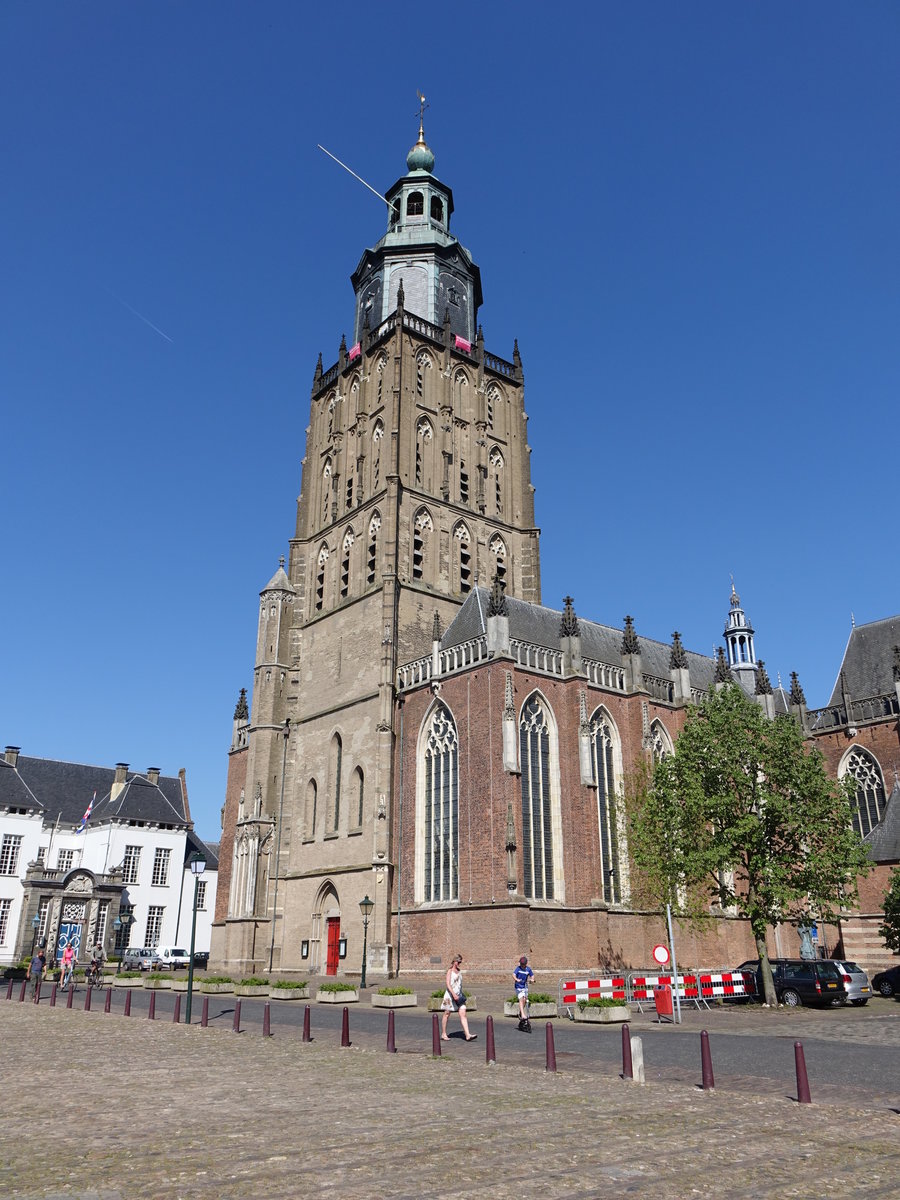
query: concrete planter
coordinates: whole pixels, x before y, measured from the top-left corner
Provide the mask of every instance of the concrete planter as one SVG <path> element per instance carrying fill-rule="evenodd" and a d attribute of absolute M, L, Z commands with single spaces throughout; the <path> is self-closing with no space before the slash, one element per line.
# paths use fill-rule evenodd
<path fill-rule="evenodd" d="M 256 997 L 263 996 L 268 998 L 271 986 L 267 983 L 263 985 L 244 985 L 238 984 L 234 985 L 234 992 L 236 996 L 243 997 Z"/>
<path fill-rule="evenodd" d="M 172 983 L 172 989 L 177 992 L 186 993 L 188 990 L 188 979 L 175 979 Z M 193 982 L 193 992 L 196 992 L 200 990 L 200 981 L 196 979 Z"/>
<path fill-rule="evenodd" d="M 589 1023 L 613 1024 L 626 1022 L 630 1020 L 630 1012 L 627 1005 L 617 1005 L 613 1007 L 593 1008 L 588 1007 L 582 1010 L 576 1004 L 573 1008 L 573 1017 L 576 1022 Z"/>
<path fill-rule="evenodd" d="M 142 985 L 145 989 L 152 990 L 172 990 L 172 980 L 161 980 L 145 978 Z"/>
<path fill-rule="evenodd" d="M 115 978 L 114 986 L 118 988 L 130 988 L 134 989 L 143 987 L 143 983 L 141 977 L 123 978 L 120 976 Z"/>
<path fill-rule="evenodd" d="M 429 997 L 428 1008 L 428 1012 L 441 1012 L 442 999 L 439 997 Z M 476 997 L 473 995 L 467 995 L 466 1007 L 467 1013 L 477 1011 Z"/>
<path fill-rule="evenodd" d="M 235 983 L 213 983 L 201 982 L 200 987 L 201 993 L 210 994 L 220 994 L 233 993 L 235 990 Z"/>
<path fill-rule="evenodd" d="M 320 989 L 316 995 L 316 1002 L 330 1004 L 339 1004 L 343 1005 L 358 1002 L 359 998 L 359 993 L 357 989 L 351 989 L 334 992 L 324 992 Z"/>
<path fill-rule="evenodd" d="M 530 1015 L 531 1019 L 545 1019 L 558 1017 L 558 1007 L 556 1003 L 532 1003 L 530 1007 Z M 504 1002 L 504 1016 L 519 1019 L 519 1008 L 517 1003 Z"/>
<path fill-rule="evenodd" d="M 417 1006 L 417 997 L 416 993 L 408 994 L 386 995 L 380 995 L 374 992 L 371 997 L 372 1006 L 377 1008 L 388 1009 L 392 1009 Z"/>
<path fill-rule="evenodd" d="M 303 1000 L 308 1000 L 310 996 L 309 988 L 307 986 L 302 988 L 270 988 L 268 994 L 270 999 L 278 1001 Z"/>

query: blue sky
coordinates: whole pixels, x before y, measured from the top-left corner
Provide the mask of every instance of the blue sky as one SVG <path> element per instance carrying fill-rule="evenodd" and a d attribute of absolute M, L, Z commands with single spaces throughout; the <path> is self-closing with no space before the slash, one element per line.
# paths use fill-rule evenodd
<path fill-rule="evenodd" d="M 351 270 L 384 230 L 384 206 L 315 148 L 322 143 L 382 192 L 401 175 L 416 132 L 416 88 L 427 94 L 426 132 L 440 178 L 454 188 L 454 231 L 482 268 L 486 348 L 508 359 L 517 336 L 524 363 L 545 604 L 573 594 L 579 614 L 617 626 L 631 612 L 638 632 L 709 653 L 722 637 L 732 572 L 772 679 L 797 669 L 811 707 L 827 703 L 851 626 L 898 612 L 895 491 L 898 390 L 899 7 L 894 3 L 509 4 L 402 7 L 213 0 L 5 3 L 0 10 L 3 181 L 0 185 L 0 393 L 4 403 L 1 741 L 31 755 L 186 772 L 198 833 L 217 839 L 233 707 L 240 687 L 250 685 L 258 598 L 293 530 L 312 374 L 320 349 L 327 367 L 352 324 Z"/>

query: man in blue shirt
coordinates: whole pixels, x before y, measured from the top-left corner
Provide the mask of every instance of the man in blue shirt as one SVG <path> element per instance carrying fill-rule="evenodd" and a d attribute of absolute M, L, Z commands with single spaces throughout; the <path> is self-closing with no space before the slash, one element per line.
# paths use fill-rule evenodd
<path fill-rule="evenodd" d="M 527 956 L 522 956 L 514 972 L 515 992 L 519 1007 L 520 1017 L 518 1027 L 519 1031 L 531 1032 L 530 1021 L 527 1014 L 527 1010 L 529 991 L 529 982 L 534 980 L 534 973 L 528 965 Z"/>

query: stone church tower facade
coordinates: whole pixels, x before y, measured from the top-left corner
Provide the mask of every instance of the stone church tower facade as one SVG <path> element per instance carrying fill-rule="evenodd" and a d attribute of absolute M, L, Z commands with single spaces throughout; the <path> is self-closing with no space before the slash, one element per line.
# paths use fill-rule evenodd
<path fill-rule="evenodd" d="M 510 362 L 486 352 L 478 317 L 482 289 L 478 266 L 450 231 L 453 192 L 434 175 L 434 158 L 420 125 L 418 140 L 407 157 L 407 171 L 386 194 L 388 231 L 361 259 L 351 278 L 356 298 L 353 345 L 342 339 L 337 363 L 314 374 L 296 525 L 288 557 L 261 593 L 252 700 L 236 710 L 223 824 L 223 854 L 211 959 L 229 969 L 337 971 L 341 939 L 348 938 L 350 959 L 358 965 L 362 949 L 361 899 L 375 901 L 368 929 L 368 961 L 373 970 L 391 972 L 396 914 L 395 827 L 401 818 L 395 747 L 402 710 L 394 703 L 397 667 L 431 651 L 436 629 L 446 628 L 475 587 L 499 576 L 509 595 L 540 603 L 539 532 L 535 526 L 521 361 L 516 345 Z"/>

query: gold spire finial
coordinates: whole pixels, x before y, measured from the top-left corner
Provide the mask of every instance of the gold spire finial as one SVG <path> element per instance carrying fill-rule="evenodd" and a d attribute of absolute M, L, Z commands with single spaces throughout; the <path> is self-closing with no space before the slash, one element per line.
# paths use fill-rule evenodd
<path fill-rule="evenodd" d="M 420 121 L 419 138 L 419 142 L 424 142 L 424 111 L 429 106 L 426 102 L 425 95 L 417 89 L 417 95 L 419 102 L 419 117 Z"/>

